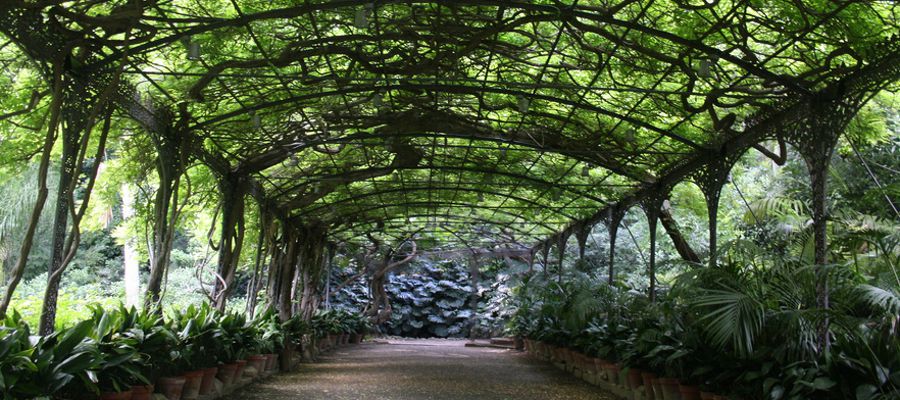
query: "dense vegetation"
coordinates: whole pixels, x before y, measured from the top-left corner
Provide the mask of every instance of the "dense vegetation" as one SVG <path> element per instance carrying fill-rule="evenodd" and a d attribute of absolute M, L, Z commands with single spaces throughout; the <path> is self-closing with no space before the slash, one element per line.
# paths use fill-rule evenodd
<path fill-rule="evenodd" d="M 124 391 L 135 385 L 152 384 L 162 378 L 234 363 L 254 355 L 278 353 L 286 346 L 302 347 L 305 336 L 320 340 L 329 335 L 366 333 L 368 329 L 365 320 L 351 314 L 331 312 L 317 314 L 311 321 L 304 321 L 297 317 L 283 322 L 272 312 L 263 313 L 251 321 L 239 313 L 220 313 L 205 303 L 175 311 L 167 318 L 122 307 L 106 310 L 96 307 L 90 309 L 91 317 L 47 336 L 36 337 L 27 323 L 16 312 L 6 318 L 0 330 L 0 392 L 6 399 L 24 399 L 44 396 L 72 399 L 91 399 L 101 392 Z"/>
<path fill-rule="evenodd" d="M 74 390 L 107 391 L 154 379 L 138 367 L 148 362 L 170 373 L 239 359 L 240 345 L 215 350 L 224 358 L 193 362 L 193 330 L 200 324 L 243 346 L 283 345 L 371 326 L 383 333 L 423 337 L 487 336 L 516 333 L 749 398 L 896 397 L 898 385 L 900 174 L 900 9 L 896 2 L 811 0 L 429 2 L 190 0 L 50 0 L 0 2 L 0 236 L 0 340 L 0 387 L 11 396 L 68 395 Z M 173 340 L 141 352 L 132 335 Z M 184 355 L 160 362 L 160 347 Z"/>

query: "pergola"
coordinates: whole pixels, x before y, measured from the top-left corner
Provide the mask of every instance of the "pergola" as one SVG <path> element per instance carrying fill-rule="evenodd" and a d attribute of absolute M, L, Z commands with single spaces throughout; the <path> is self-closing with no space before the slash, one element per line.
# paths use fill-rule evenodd
<path fill-rule="evenodd" d="M 217 298 L 224 307 L 244 236 L 244 209 L 249 198 L 259 205 L 265 220 L 260 233 L 270 301 L 284 313 L 314 309 L 316 287 L 330 243 L 367 242 L 373 232 L 400 240 L 416 235 L 420 245 L 446 252 L 462 247 L 494 250 L 526 242 L 529 255 L 560 247 L 574 234 L 583 250 L 586 233 L 599 222 L 609 228 L 611 256 L 621 218 L 634 205 L 644 209 L 651 227 L 650 296 L 654 295 L 656 223 L 672 219 L 663 205 L 674 185 L 690 180 L 702 190 L 709 210 L 710 264 L 716 263 L 716 219 L 719 194 L 734 163 L 747 151 L 759 151 L 782 163 L 792 144 L 810 167 L 817 264 L 825 263 L 827 212 L 824 186 L 829 160 L 842 131 L 871 96 L 900 79 L 898 12 L 893 1 L 727 1 L 723 0 L 589 1 L 274 1 L 207 0 L 45 1 L 0 3 L 0 31 L 40 67 L 59 112 L 63 150 L 61 188 L 78 179 L 77 162 L 82 159 L 95 125 L 108 132 L 111 115 L 137 121 L 155 145 L 160 186 L 156 201 L 150 292 L 158 295 L 177 217 L 179 180 L 190 163 L 203 163 L 217 175 L 222 197 Z M 64 266 L 67 242 L 65 218 L 81 218 L 58 203 L 55 266 Z M 674 224 L 664 224 L 672 238 L 684 243 Z M 821 288 L 820 299 L 827 306 L 827 288 Z"/>

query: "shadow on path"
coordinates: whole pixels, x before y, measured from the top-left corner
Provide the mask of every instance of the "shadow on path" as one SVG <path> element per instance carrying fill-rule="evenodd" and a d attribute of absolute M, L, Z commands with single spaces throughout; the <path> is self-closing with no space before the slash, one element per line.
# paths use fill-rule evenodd
<path fill-rule="evenodd" d="M 497 349 L 464 347 L 465 341 L 433 340 L 403 340 L 380 344 L 371 343 L 347 346 L 333 351 L 322 358 L 322 362 L 314 364 L 302 364 L 297 371 L 274 376 L 264 382 L 251 385 L 231 395 L 230 400 L 285 400 L 290 399 L 319 400 L 360 400 L 364 399 L 407 400 L 458 400 L 462 399 L 511 400 L 549 400 L 614 399 L 599 389 L 556 369 L 549 364 L 530 359 L 525 353 Z"/>

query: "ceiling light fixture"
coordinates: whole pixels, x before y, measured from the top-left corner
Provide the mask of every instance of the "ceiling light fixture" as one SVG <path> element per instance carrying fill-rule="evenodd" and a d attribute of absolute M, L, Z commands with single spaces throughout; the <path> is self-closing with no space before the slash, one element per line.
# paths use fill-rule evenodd
<path fill-rule="evenodd" d="M 201 60 L 201 50 L 200 43 L 192 40 L 188 41 L 188 54 L 187 56 L 188 60 L 197 61 Z"/>
<path fill-rule="evenodd" d="M 517 103 L 519 112 L 524 114 L 528 113 L 530 106 L 530 100 L 525 97 L 521 95 L 517 96 Z"/>

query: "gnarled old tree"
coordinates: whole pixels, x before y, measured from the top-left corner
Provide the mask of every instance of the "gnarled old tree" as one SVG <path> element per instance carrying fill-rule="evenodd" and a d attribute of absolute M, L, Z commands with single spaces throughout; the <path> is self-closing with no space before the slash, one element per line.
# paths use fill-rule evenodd
<path fill-rule="evenodd" d="M 220 238 L 217 248 L 219 253 L 218 258 L 218 270 L 212 296 L 212 300 L 220 311 L 224 310 L 228 295 L 232 290 L 232 284 L 234 280 L 240 258 L 245 232 L 244 212 L 247 183 L 240 175 L 228 174 L 220 179 L 219 186 L 222 193 L 221 206 L 221 229 Z"/>
<path fill-rule="evenodd" d="M 183 105 L 175 112 L 163 107 L 157 107 L 150 102 L 141 103 L 136 101 L 132 102 L 122 101 L 123 108 L 130 116 L 141 124 L 148 133 L 156 153 L 153 165 L 157 175 L 158 183 L 153 201 L 152 236 L 149 247 L 150 271 L 144 302 L 145 309 L 160 309 L 162 285 L 169 263 L 178 220 L 185 202 L 180 193 L 183 178 L 192 158 L 192 136 L 187 127 L 191 117 Z"/>
<path fill-rule="evenodd" d="M 369 302 L 363 312 L 374 326 L 382 324 L 390 319 L 392 314 L 392 308 L 385 287 L 386 280 L 390 273 L 412 261 L 417 257 L 417 242 L 411 238 L 400 243 L 397 249 L 390 247 L 385 248 L 382 241 L 368 233 L 371 244 L 367 249 L 366 253 L 360 255 L 359 264 L 364 267 L 370 298 Z M 406 243 L 410 243 L 410 250 L 405 254 L 399 254 Z"/>

